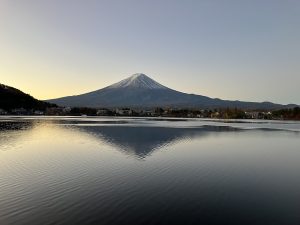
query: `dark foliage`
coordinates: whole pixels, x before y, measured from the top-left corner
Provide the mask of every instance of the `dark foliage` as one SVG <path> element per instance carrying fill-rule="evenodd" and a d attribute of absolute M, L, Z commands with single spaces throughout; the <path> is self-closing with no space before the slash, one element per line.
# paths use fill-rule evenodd
<path fill-rule="evenodd" d="M 95 116 L 97 114 L 97 110 L 95 108 L 79 107 L 74 107 L 76 108 L 72 108 L 70 112 L 70 115 L 75 116 L 87 115 L 88 116 Z"/>
<path fill-rule="evenodd" d="M 51 104 L 46 102 L 40 101 L 27 94 L 26 94 L 19 90 L 5 85 L 0 84 L 0 108 L 8 111 L 12 109 L 21 108 L 27 109 L 44 110 L 48 107 L 52 107 L 57 105 Z"/>
<path fill-rule="evenodd" d="M 300 107 L 294 107 L 296 108 L 289 109 L 285 109 L 274 111 L 272 112 L 273 116 L 278 118 L 281 119 L 298 120 L 300 120 Z"/>

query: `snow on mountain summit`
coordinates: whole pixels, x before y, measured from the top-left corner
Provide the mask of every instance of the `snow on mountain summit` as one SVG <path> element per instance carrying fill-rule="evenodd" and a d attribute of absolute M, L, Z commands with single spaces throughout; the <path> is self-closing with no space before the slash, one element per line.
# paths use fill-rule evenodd
<path fill-rule="evenodd" d="M 158 107 L 171 108 L 199 108 L 203 109 L 220 108 L 231 108 L 254 109 L 266 109 L 270 110 L 291 107 L 291 105 L 283 105 L 270 103 L 266 103 L 235 101 L 216 99 L 210 98 L 206 96 L 192 94 L 188 94 L 178 91 L 172 89 L 162 85 L 142 73 L 138 73 L 110 86 L 105 87 L 101 89 L 79 95 L 63 97 L 61 98 L 48 100 L 48 102 L 63 106 L 78 107 L 112 108 L 130 107 L 143 109 L 144 108 L 154 108 Z"/>
<path fill-rule="evenodd" d="M 126 79 L 123 80 L 108 87 L 111 88 L 136 88 L 155 89 L 166 89 L 166 87 L 162 85 L 150 78 L 146 75 L 142 73 L 136 73 Z"/>

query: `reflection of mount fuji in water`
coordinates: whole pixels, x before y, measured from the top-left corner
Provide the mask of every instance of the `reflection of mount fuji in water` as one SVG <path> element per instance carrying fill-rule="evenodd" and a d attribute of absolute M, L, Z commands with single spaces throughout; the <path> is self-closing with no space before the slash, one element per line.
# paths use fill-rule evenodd
<path fill-rule="evenodd" d="M 91 134 L 96 137 L 101 139 L 105 142 L 111 145 L 115 146 L 121 150 L 129 154 L 134 155 L 140 158 L 144 158 L 149 155 L 154 151 L 162 148 L 168 145 L 175 144 L 173 143 L 200 137 L 207 136 L 213 132 L 228 131 L 237 131 L 238 129 L 229 127 L 205 126 L 197 128 L 179 128 L 157 127 L 140 127 L 118 126 L 82 126 L 80 130 Z"/>

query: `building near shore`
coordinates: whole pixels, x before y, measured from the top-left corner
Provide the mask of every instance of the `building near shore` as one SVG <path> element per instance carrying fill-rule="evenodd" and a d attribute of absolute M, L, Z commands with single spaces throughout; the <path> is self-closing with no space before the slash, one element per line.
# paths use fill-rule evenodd
<path fill-rule="evenodd" d="M 0 109 L 0 115 L 7 115 L 7 111 L 3 110 L 5 109 Z"/>

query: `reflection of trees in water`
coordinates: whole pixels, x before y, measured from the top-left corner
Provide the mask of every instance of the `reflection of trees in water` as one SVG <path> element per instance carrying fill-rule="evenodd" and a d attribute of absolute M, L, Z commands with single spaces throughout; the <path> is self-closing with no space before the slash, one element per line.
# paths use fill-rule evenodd
<path fill-rule="evenodd" d="M 25 130 L 29 129 L 33 127 L 33 123 L 29 121 L 19 121 L 15 122 L 9 121 L 3 121 L 1 122 L 0 123 L 0 132 L 4 132 L 16 130 Z"/>
<path fill-rule="evenodd" d="M 0 150 L 4 151 L 8 149 L 11 149 L 11 147 L 17 147 L 16 145 L 17 141 L 15 140 L 18 140 L 30 130 L 34 128 L 34 123 L 31 121 L 1 121 L 0 124 Z"/>
<path fill-rule="evenodd" d="M 195 128 L 182 128 L 160 127 L 140 127 L 118 126 L 84 126 L 79 128 L 80 130 L 91 134 L 95 137 L 99 138 L 105 142 L 118 148 L 127 153 L 143 158 L 150 154 L 154 151 L 160 149 L 165 146 L 173 144 L 176 142 L 178 142 L 195 138 L 204 137 L 212 134 L 216 132 L 233 131 L 239 131 L 239 129 L 224 126 L 220 127 L 214 126 L 206 126 Z"/>

